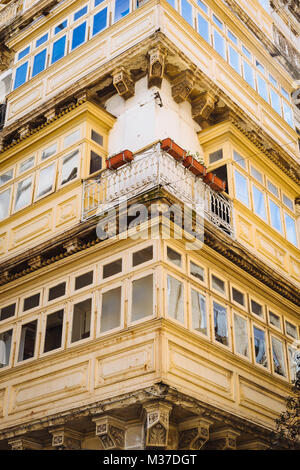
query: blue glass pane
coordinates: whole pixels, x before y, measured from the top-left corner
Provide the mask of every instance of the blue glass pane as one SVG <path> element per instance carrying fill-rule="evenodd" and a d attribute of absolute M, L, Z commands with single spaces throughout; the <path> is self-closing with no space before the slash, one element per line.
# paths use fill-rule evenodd
<path fill-rule="evenodd" d="M 255 89 L 254 76 L 254 72 L 251 66 L 245 61 L 243 61 L 244 77 L 245 81 L 253 88 Z"/>
<path fill-rule="evenodd" d="M 296 231 L 295 220 L 291 218 L 288 214 L 285 213 L 284 216 L 285 220 L 286 232 L 286 236 L 288 240 L 296 246 L 297 246 L 297 240 Z"/>
<path fill-rule="evenodd" d="M 129 0 L 115 0 L 115 9 L 114 22 L 118 21 L 120 19 L 125 16 L 129 13 Z"/>
<path fill-rule="evenodd" d="M 45 49 L 39 53 L 36 56 L 35 54 L 33 65 L 32 77 L 33 77 L 45 69 L 45 65 L 46 59 L 47 49 Z"/>
<path fill-rule="evenodd" d="M 291 108 L 284 102 L 283 103 L 283 115 L 286 122 L 292 127 L 294 127 L 293 122 L 293 116 Z"/>
<path fill-rule="evenodd" d="M 175 0 L 167 0 L 170 5 L 174 8 L 175 8 Z"/>
<path fill-rule="evenodd" d="M 227 313 L 226 308 L 219 304 L 215 302 L 213 302 L 214 318 L 214 325 L 215 339 L 221 343 L 227 345 L 228 345 L 228 334 Z"/>
<path fill-rule="evenodd" d="M 254 211 L 255 213 L 265 220 L 266 220 L 265 200 L 264 197 L 263 193 L 259 189 L 254 186 L 253 187 L 253 193 Z"/>
<path fill-rule="evenodd" d="M 276 229 L 281 232 L 282 232 L 281 216 L 280 212 L 280 208 L 270 199 L 269 200 L 270 211 L 271 221 L 271 225 Z"/>
<path fill-rule="evenodd" d="M 74 29 L 72 39 L 72 47 L 71 45 L 72 50 L 74 49 L 80 45 L 85 42 L 86 30 L 86 22 L 83 23 Z"/>
<path fill-rule="evenodd" d="M 197 3 L 200 8 L 206 13 L 208 12 L 208 8 L 207 7 L 201 0 L 197 0 Z"/>
<path fill-rule="evenodd" d="M 26 56 L 30 51 L 30 46 L 27 47 L 22 51 L 18 54 L 18 60 L 19 60 Z"/>
<path fill-rule="evenodd" d="M 247 50 L 249 49 L 244 48 L 246 47 L 242 45 L 242 52 L 251 60 L 252 57 L 251 53 Z"/>
<path fill-rule="evenodd" d="M 93 35 L 101 31 L 106 27 L 107 23 L 107 8 L 106 8 L 102 10 L 95 15 L 93 21 Z"/>
<path fill-rule="evenodd" d="M 216 25 L 221 29 L 223 29 L 223 24 L 213 13 L 213 20 Z"/>
<path fill-rule="evenodd" d="M 242 175 L 237 171 L 235 169 L 235 187 L 236 195 L 237 199 L 238 199 L 246 205 L 249 206 L 248 187 L 247 182 L 247 178 Z"/>
<path fill-rule="evenodd" d="M 277 113 L 281 114 L 281 109 L 280 98 L 278 94 L 271 88 L 270 90 L 271 100 L 271 104 L 274 109 Z"/>
<path fill-rule="evenodd" d="M 58 60 L 62 58 L 65 54 L 66 36 L 63 36 L 53 44 L 52 59 L 51 63 L 53 64 L 54 63 Z"/>
<path fill-rule="evenodd" d="M 44 43 L 48 40 L 48 33 L 46 33 L 46 34 L 39 38 L 36 42 L 36 47 L 38 47 Z"/>
<path fill-rule="evenodd" d="M 229 62 L 232 67 L 239 73 L 240 73 L 239 56 L 239 55 L 236 50 L 229 45 Z"/>
<path fill-rule="evenodd" d="M 181 0 L 181 13 L 184 19 L 193 27 L 192 5 L 186 0 Z"/>
<path fill-rule="evenodd" d="M 55 27 L 54 34 L 57 34 L 58 33 L 67 27 L 67 20 L 64 21 L 57 26 Z"/>
<path fill-rule="evenodd" d="M 74 14 L 74 21 L 75 21 L 87 13 L 87 6 L 85 6 Z"/>
<path fill-rule="evenodd" d="M 257 78 L 258 87 L 258 91 L 260 95 L 264 100 L 268 102 L 269 101 L 268 96 L 268 91 L 266 81 L 263 79 L 258 75 Z"/>
<path fill-rule="evenodd" d="M 16 69 L 16 73 L 15 77 L 14 88 L 15 89 L 20 86 L 26 82 L 28 66 L 28 62 L 26 62 Z"/>
<path fill-rule="evenodd" d="M 224 39 L 215 29 L 214 31 L 214 49 L 225 59 L 226 59 L 225 48 L 225 44 Z"/>
<path fill-rule="evenodd" d="M 207 21 L 199 14 L 198 15 L 198 33 L 209 43 L 210 43 L 209 34 L 209 26 Z"/>
<path fill-rule="evenodd" d="M 228 34 L 229 39 L 237 45 L 238 45 L 238 41 L 236 36 L 231 33 L 232 32 L 228 30 L 227 34 Z"/>
<path fill-rule="evenodd" d="M 264 331 L 261 330 L 255 327 L 253 328 L 254 332 L 254 336 L 255 356 L 256 362 L 264 366 L 265 367 L 267 367 L 267 359 L 266 348 L 265 335 Z"/>
<path fill-rule="evenodd" d="M 98 5 L 104 1 L 105 0 L 95 0 L 94 6 L 96 7 Z"/>

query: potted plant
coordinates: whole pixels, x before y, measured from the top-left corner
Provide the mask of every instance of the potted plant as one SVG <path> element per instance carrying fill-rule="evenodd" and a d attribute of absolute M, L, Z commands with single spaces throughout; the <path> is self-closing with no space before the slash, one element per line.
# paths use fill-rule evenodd
<path fill-rule="evenodd" d="M 135 158 L 130 150 L 124 150 L 124 151 L 117 154 L 113 155 L 106 159 L 106 168 L 109 169 L 116 169 L 125 164 L 126 163 L 130 162 Z"/>
<path fill-rule="evenodd" d="M 166 138 L 161 141 L 161 149 L 165 151 L 175 158 L 176 160 L 181 161 L 185 158 L 186 154 L 186 151 L 179 146 L 170 138 Z"/>
<path fill-rule="evenodd" d="M 183 165 L 196 176 L 204 177 L 206 173 L 206 167 L 204 166 L 204 162 L 199 153 L 197 151 L 193 154 L 189 152 L 187 152 L 187 154 L 184 160 L 183 161 Z"/>
<path fill-rule="evenodd" d="M 226 182 L 222 180 L 213 173 L 211 172 L 210 172 L 206 174 L 204 178 L 204 182 L 209 185 L 212 189 L 218 192 L 220 192 L 225 191 L 226 187 Z"/>

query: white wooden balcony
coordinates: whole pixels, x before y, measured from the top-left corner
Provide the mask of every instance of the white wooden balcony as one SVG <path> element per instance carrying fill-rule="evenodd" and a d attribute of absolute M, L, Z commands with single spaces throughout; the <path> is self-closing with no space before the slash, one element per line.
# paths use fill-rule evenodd
<path fill-rule="evenodd" d="M 85 221 L 93 217 L 101 215 L 111 208 L 118 206 L 125 198 L 128 202 L 135 197 L 156 188 L 163 188 L 169 193 L 188 206 L 228 234 L 233 238 L 233 209 L 232 202 L 223 195 L 214 191 L 198 177 L 196 177 L 180 163 L 167 153 L 161 150 L 160 143 L 149 149 L 135 155 L 134 161 L 123 166 L 116 170 L 104 170 L 98 178 L 84 180 L 81 221 Z"/>

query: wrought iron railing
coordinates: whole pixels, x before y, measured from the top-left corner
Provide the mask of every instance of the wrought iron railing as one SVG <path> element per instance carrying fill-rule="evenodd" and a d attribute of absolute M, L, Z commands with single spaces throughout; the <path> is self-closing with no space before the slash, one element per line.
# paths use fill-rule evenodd
<path fill-rule="evenodd" d="M 160 143 L 153 147 L 136 155 L 134 161 L 121 167 L 117 170 L 104 170 L 98 178 L 84 180 L 82 207 L 82 221 L 86 221 L 92 217 L 102 214 L 125 199 L 129 200 L 156 187 L 161 187 L 185 204 L 204 215 L 205 218 L 233 237 L 233 213 L 232 202 L 221 194 L 214 191 L 200 179 L 196 177 L 180 163 L 168 154 L 160 149 Z"/>

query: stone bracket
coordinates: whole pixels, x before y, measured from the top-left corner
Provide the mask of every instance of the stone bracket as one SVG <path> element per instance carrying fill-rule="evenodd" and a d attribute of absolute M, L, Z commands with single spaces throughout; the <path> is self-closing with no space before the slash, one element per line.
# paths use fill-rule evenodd
<path fill-rule="evenodd" d="M 53 430 L 48 430 L 52 435 L 52 447 L 53 447 L 59 450 L 77 450 L 81 449 L 81 435 L 74 431 L 64 427 L 57 428 Z"/>
<path fill-rule="evenodd" d="M 217 100 L 215 94 L 209 91 L 205 91 L 199 95 L 196 99 L 192 101 L 192 116 L 195 121 L 199 124 L 204 120 L 208 119 L 213 111 Z"/>
<path fill-rule="evenodd" d="M 182 72 L 176 77 L 172 80 L 172 96 L 175 102 L 179 104 L 187 100 L 188 97 L 192 91 L 194 86 L 194 75 L 192 71 L 187 69 Z"/>
<path fill-rule="evenodd" d="M 166 53 L 162 49 L 161 47 L 156 47 L 151 49 L 150 49 L 148 53 L 149 57 L 148 70 L 148 88 L 154 86 L 161 87 L 161 85 L 164 73 Z"/>
<path fill-rule="evenodd" d="M 98 436 L 101 442 L 104 449 L 106 450 L 121 449 L 125 449 L 125 434 L 126 428 L 123 421 L 110 416 L 104 416 L 97 418 L 93 419 L 96 425 L 96 436 Z"/>
<path fill-rule="evenodd" d="M 209 428 L 214 422 L 200 417 L 198 418 L 190 419 L 180 423 L 179 428 L 179 449 L 200 450 L 205 444 L 209 439 Z"/>
<path fill-rule="evenodd" d="M 130 76 L 130 72 L 129 74 L 123 66 L 116 69 L 112 72 L 113 82 L 113 84 L 117 91 L 119 95 L 125 99 L 126 100 L 131 97 L 134 96 L 135 89 L 135 85 L 133 81 Z"/>
<path fill-rule="evenodd" d="M 146 404 L 143 406 L 145 414 L 145 447 L 153 447 L 164 448 L 168 445 L 169 422 L 169 416 L 172 409 L 172 405 L 167 403 L 161 402 L 156 402 L 154 403 Z"/>
<path fill-rule="evenodd" d="M 80 240 L 76 237 L 77 238 L 72 239 L 67 242 L 63 244 L 63 247 L 69 255 L 70 254 L 75 253 L 80 248 L 81 244 Z"/>
<path fill-rule="evenodd" d="M 208 443 L 208 447 L 211 449 L 216 450 L 236 450 L 236 440 L 240 433 L 236 431 L 231 428 L 225 428 L 211 434 L 210 439 Z"/>
<path fill-rule="evenodd" d="M 8 443 L 11 447 L 12 450 L 40 450 L 42 449 L 42 445 L 32 440 L 27 438 L 19 437 L 20 438 L 15 438 L 8 441 Z"/>
<path fill-rule="evenodd" d="M 12 60 L 13 55 L 12 51 L 7 48 L 4 44 L 1 44 L 0 47 L 0 71 L 3 71 L 9 68 Z"/>

